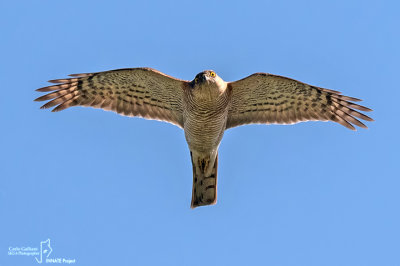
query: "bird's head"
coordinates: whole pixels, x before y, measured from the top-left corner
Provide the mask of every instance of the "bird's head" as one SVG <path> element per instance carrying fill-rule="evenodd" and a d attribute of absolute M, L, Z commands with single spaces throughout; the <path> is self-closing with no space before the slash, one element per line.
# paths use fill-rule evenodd
<path fill-rule="evenodd" d="M 196 86 L 209 85 L 213 83 L 217 83 L 219 79 L 220 80 L 221 80 L 215 72 L 211 70 L 208 70 L 198 73 L 192 82 L 193 86 Z"/>
<path fill-rule="evenodd" d="M 223 93 L 224 93 L 227 87 L 227 83 L 220 78 L 213 70 L 208 70 L 198 73 L 195 78 L 190 83 L 191 89 L 192 87 L 192 92 L 195 97 L 202 98 L 215 99 L 219 97 Z"/>

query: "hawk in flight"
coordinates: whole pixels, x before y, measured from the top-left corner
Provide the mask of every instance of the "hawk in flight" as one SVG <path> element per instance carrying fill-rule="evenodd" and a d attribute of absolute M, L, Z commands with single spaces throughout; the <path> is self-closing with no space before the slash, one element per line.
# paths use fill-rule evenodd
<path fill-rule="evenodd" d="M 134 116 L 169 122 L 183 129 L 190 151 L 193 169 L 193 184 L 191 206 L 193 208 L 216 203 L 217 191 L 217 179 L 218 149 L 225 130 L 234 127 L 247 124 L 292 124 L 308 120 L 334 121 L 352 130 L 357 126 L 367 128 L 359 119 L 371 121 L 374 120 L 358 111 L 368 112 L 372 109 L 354 103 L 362 100 L 353 97 L 343 96 L 340 92 L 310 85 L 286 77 L 263 73 L 256 73 L 235 82 L 225 82 L 212 69 L 198 73 L 192 81 L 180 80 L 150 68 L 131 68 L 84 74 L 71 74 L 72 78 L 51 80 L 49 82 L 58 84 L 37 89 L 40 92 L 51 92 L 36 99 L 36 101 L 49 101 L 40 108 L 54 107 L 53 112 L 60 111 L 73 106 L 88 106 L 113 111 L 126 116 Z"/>

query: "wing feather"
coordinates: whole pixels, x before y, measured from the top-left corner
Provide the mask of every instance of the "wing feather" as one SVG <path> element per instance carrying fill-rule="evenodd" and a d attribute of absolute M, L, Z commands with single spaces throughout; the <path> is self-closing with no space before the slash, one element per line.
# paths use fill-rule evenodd
<path fill-rule="evenodd" d="M 228 113 L 227 129 L 245 124 L 258 123 L 269 124 L 273 123 L 282 124 L 290 124 L 308 120 L 333 121 L 338 123 L 354 131 L 355 129 L 354 125 L 364 128 L 368 127 L 356 118 L 368 121 L 373 121 L 373 119 L 355 110 L 367 112 L 372 111 L 370 108 L 354 103 L 361 100 L 357 98 L 342 95 L 337 91 L 313 86 L 285 77 L 263 73 L 256 73 L 238 81 L 227 83 L 232 92 L 232 101 Z"/>
<path fill-rule="evenodd" d="M 151 68 L 134 68 L 130 69 L 120 69 L 102 72 L 93 73 L 71 74 L 72 78 L 50 80 L 49 82 L 58 84 L 36 89 L 40 92 L 51 92 L 47 94 L 37 98 L 36 101 L 49 101 L 40 108 L 48 108 L 56 106 L 52 111 L 60 111 L 73 106 L 88 106 L 116 112 L 122 115 L 131 116 L 137 116 L 152 119 L 160 120 L 172 123 L 183 128 L 183 90 L 186 85 L 187 81 L 176 79 Z"/>

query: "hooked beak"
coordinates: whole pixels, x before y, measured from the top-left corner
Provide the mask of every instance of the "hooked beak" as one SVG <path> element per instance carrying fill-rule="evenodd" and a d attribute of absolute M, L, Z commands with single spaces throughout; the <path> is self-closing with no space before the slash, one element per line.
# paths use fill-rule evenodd
<path fill-rule="evenodd" d="M 202 83 L 206 82 L 209 83 L 210 81 L 210 77 L 205 74 L 200 75 L 196 76 L 195 82 Z"/>
<path fill-rule="evenodd" d="M 203 82 L 209 82 L 209 80 L 210 78 L 206 75 L 205 74 L 201 76 L 203 77 L 201 78 Z"/>

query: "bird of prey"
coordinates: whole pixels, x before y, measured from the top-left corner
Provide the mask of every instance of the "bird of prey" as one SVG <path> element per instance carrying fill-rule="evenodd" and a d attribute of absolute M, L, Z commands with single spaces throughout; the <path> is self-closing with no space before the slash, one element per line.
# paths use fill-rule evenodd
<path fill-rule="evenodd" d="M 337 91 L 309 85 L 286 77 L 264 73 L 256 73 L 235 82 L 226 82 L 211 70 L 202 71 L 191 81 L 180 80 L 150 68 L 129 68 L 94 73 L 72 74 L 72 78 L 51 80 L 49 82 L 58 84 L 37 89 L 40 92 L 51 92 L 36 99 L 36 101 L 51 100 L 40 108 L 48 108 L 56 106 L 52 111 L 60 111 L 73 106 L 88 106 L 116 112 L 122 115 L 141 117 L 169 122 L 183 129 L 190 152 L 193 169 L 192 208 L 216 203 L 217 193 L 217 179 L 218 149 L 225 130 L 234 127 L 247 124 L 292 124 L 308 120 L 331 121 L 336 122 L 352 130 L 357 126 L 367 128 L 358 118 L 368 121 L 374 120 L 358 111 L 373 111 L 356 103 L 359 99 L 342 95 Z"/>

